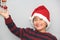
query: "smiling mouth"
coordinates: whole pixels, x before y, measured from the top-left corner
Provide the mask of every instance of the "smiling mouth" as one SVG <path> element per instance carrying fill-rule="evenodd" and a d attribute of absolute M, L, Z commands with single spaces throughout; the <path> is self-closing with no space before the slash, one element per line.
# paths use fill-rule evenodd
<path fill-rule="evenodd" d="M 41 24 L 37 25 L 35 26 L 37 27 L 41 27 L 43 25 Z"/>

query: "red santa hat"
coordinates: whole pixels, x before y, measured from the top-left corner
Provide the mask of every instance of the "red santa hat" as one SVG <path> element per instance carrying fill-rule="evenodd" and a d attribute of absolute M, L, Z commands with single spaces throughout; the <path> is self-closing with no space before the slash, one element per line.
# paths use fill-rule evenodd
<path fill-rule="evenodd" d="M 35 16 L 39 16 L 37 17 L 42 18 L 49 26 L 50 20 L 50 14 L 47 8 L 43 5 L 38 7 L 33 11 L 33 12 L 31 16 L 31 21 L 33 21 L 33 19 Z"/>

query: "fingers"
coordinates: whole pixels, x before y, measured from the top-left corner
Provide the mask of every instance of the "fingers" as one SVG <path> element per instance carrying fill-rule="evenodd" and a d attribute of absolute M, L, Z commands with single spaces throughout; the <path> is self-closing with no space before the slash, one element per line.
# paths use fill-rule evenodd
<path fill-rule="evenodd" d="M 7 6 L 5 5 L 6 6 L 2 6 L 0 7 L 4 9 L 7 10 Z"/>
<path fill-rule="evenodd" d="M 7 12 L 7 6 L 0 6 L 0 15 L 2 12 L 5 13 Z"/>

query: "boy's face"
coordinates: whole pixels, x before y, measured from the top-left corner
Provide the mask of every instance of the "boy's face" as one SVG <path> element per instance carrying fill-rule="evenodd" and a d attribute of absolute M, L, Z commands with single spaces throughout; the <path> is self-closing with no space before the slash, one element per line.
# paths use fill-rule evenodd
<path fill-rule="evenodd" d="M 35 29 L 39 30 L 43 30 L 46 29 L 47 23 L 42 19 L 37 16 L 36 15 L 33 19 L 33 24 L 35 28 Z"/>

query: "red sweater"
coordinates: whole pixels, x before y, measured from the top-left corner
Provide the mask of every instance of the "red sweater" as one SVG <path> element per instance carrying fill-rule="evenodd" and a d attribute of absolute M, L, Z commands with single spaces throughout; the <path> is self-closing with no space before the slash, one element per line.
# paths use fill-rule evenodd
<path fill-rule="evenodd" d="M 20 40 L 57 40 L 56 37 L 49 33 L 43 33 L 39 32 L 36 30 L 34 30 L 29 28 L 23 29 L 25 28 L 17 28 L 15 24 L 11 18 L 11 16 L 7 19 L 5 19 L 5 22 L 7 26 L 13 34 L 14 34 L 20 38 L 22 39 Z"/>

